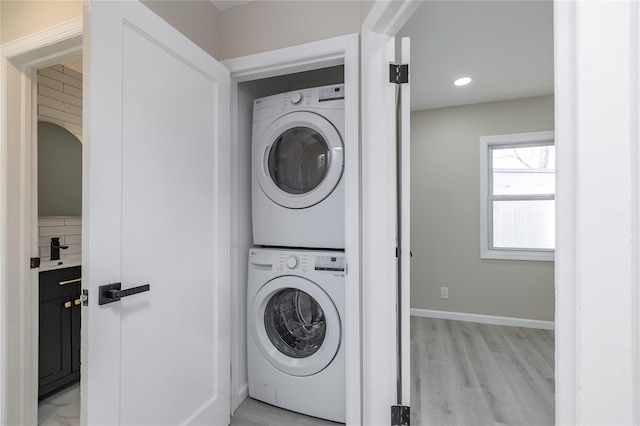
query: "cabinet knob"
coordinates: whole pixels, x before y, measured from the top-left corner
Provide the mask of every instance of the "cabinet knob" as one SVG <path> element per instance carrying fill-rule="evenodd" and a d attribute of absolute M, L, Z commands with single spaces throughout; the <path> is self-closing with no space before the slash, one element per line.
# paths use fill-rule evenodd
<path fill-rule="evenodd" d="M 64 308 L 67 309 L 71 307 L 72 303 L 69 301 L 68 301 L 64 303 Z"/>
<path fill-rule="evenodd" d="M 78 299 L 74 300 L 74 303 L 76 306 L 81 304 L 81 299 Z"/>

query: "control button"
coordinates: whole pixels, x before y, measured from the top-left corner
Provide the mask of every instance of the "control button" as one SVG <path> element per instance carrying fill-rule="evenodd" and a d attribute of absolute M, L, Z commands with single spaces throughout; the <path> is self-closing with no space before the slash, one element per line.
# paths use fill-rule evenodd
<path fill-rule="evenodd" d="M 301 93 L 293 93 L 291 96 L 291 103 L 295 105 L 299 104 L 303 99 L 303 97 Z"/>
<path fill-rule="evenodd" d="M 290 269 L 294 269 L 298 266 L 299 262 L 299 259 L 295 256 L 290 256 L 287 260 L 287 265 L 289 268 Z"/>

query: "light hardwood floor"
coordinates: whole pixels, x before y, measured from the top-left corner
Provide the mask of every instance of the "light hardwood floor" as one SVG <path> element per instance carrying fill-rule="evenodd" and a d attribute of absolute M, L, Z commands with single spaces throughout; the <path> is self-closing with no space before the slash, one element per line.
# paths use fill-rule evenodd
<path fill-rule="evenodd" d="M 554 356 L 555 345 L 553 331 L 413 317 L 411 321 L 411 425 L 553 425 L 555 409 Z"/>
<path fill-rule="evenodd" d="M 231 420 L 231 426 L 307 426 L 338 426 L 342 424 L 303 415 L 275 407 L 250 398 L 247 398 L 240 406 L 234 415 Z"/>
<path fill-rule="evenodd" d="M 439 425 L 554 425 L 554 333 L 550 331 L 433 319 L 411 317 L 411 425 L 416 426 Z M 231 420 L 231 426 L 334 426 L 338 424 L 280 409 L 248 398 L 241 405 Z M 79 385 L 40 403 L 40 425 L 77 425 L 79 420 Z"/>

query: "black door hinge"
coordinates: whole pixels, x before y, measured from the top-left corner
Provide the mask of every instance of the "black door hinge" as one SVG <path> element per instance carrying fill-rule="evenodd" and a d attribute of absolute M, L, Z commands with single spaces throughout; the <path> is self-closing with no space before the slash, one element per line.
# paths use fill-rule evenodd
<path fill-rule="evenodd" d="M 87 289 L 83 289 L 82 292 L 82 294 L 80 298 L 82 302 L 83 306 L 88 306 L 88 298 L 89 290 Z"/>
<path fill-rule="evenodd" d="M 30 268 L 33 269 L 38 268 L 40 265 L 41 261 L 39 257 L 32 257 L 34 258 L 30 258 Z"/>
<path fill-rule="evenodd" d="M 409 68 L 409 64 L 390 64 L 389 73 L 390 83 L 401 84 L 408 83 Z"/>
<path fill-rule="evenodd" d="M 395 405 L 391 407 L 391 426 L 410 426 L 410 407 L 408 406 Z"/>

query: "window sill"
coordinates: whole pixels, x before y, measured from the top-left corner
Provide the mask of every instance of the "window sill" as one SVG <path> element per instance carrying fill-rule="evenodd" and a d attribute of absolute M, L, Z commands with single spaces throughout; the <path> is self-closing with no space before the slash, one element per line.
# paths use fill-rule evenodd
<path fill-rule="evenodd" d="M 481 254 L 481 259 L 506 260 L 536 261 L 555 261 L 555 251 L 540 251 L 518 250 L 483 250 Z"/>

